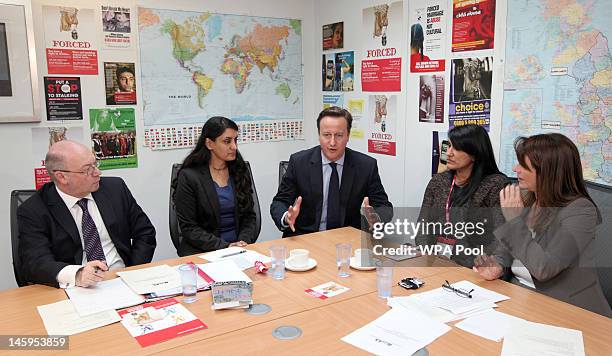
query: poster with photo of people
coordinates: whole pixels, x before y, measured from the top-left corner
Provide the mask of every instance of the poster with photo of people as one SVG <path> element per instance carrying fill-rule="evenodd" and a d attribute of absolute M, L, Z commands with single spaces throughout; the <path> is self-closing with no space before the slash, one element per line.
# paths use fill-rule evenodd
<path fill-rule="evenodd" d="M 488 131 L 490 126 L 491 100 L 491 92 L 493 69 L 493 57 L 484 57 L 480 58 L 467 58 L 453 59 L 452 61 L 449 103 L 449 129 L 458 126 L 469 124 L 476 124 L 482 126 Z"/>
<path fill-rule="evenodd" d="M 125 168 L 137 168 L 137 155 L 135 121 L 135 113 L 133 108 L 107 108 L 105 109 L 89 109 L 90 118 L 91 144 L 95 156 L 99 163 L 101 170 Z"/>
<path fill-rule="evenodd" d="M 128 7 L 101 5 L 101 11 L 103 42 L 105 48 L 112 49 L 120 49 L 129 48 L 131 44 L 131 23 L 130 19 L 131 9 Z"/>
<path fill-rule="evenodd" d="M 437 72 L 445 70 L 445 55 L 447 43 L 447 20 L 446 16 L 447 4 L 447 0 L 412 0 L 410 8 L 410 33 L 409 37 L 410 45 L 410 72 Z"/>
<path fill-rule="evenodd" d="M 444 120 L 444 73 L 436 75 L 421 75 L 419 82 L 419 122 L 442 123 Z"/>
<path fill-rule="evenodd" d="M 343 34 L 344 22 L 338 22 L 336 23 L 328 24 L 322 26 L 322 46 L 323 50 L 343 48 L 343 41 L 344 37 Z"/>
<path fill-rule="evenodd" d="M 354 91 L 354 51 L 342 52 L 323 54 L 322 57 L 322 91 Z"/>
<path fill-rule="evenodd" d="M 135 70 L 135 63 L 113 62 L 104 62 L 104 69 L 106 104 L 109 105 L 135 105 L 137 100 L 136 95 Z"/>

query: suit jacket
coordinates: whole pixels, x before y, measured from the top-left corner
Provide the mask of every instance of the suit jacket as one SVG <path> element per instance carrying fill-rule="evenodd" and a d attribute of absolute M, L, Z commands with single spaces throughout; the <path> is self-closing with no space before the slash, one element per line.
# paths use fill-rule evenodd
<path fill-rule="evenodd" d="M 182 237 L 177 253 L 183 256 L 229 247 L 229 243 L 220 238 L 219 228 L 220 224 L 220 210 L 218 196 L 208 166 L 181 169 L 178 175 L 176 189 L 174 195 L 177 217 Z M 236 228 L 238 239 L 250 243 L 255 242 L 257 238 L 255 234 L 256 216 L 252 205 L 245 211 L 239 211 L 237 197 L 237 191 L 234 191 L 235 203 L 235 214 Z"/>
<path fill-rule="evenodd" d="M 56 276 L 66 265 L 82 265 L 83 248 L 76 224 L 69 210 L 56 190 L 55 184 L 51 182 L 46 184 L 18 208 L 17 215 L 19 230 L 19 253 L 22 264 L 22 274 L 27 282 L 58 286 Z M 101 177 L 99 189 L 92 194 L 111 239 L 126 267 L 151 262 L 156 244 L 156 232 L 149 219 L 137 203 L 123 180 L 117 177 Z"/>
<path fill-rule="evenodd" d="M 504 267 L 510 267 L 513 259 L 519 259 L 527 268 L 532 277 L 536 290 L 552 297 L 612 318 L 612 311 L 602 291 L 595 264 L 595 231 L 600 219 L 594 206 L 587 198 L 579 198 L 563 208 L 549 208 L 557 210 L 553 220 L 545 231 L 534 238 L 525 222 L 526 213 L 499 227 L 494 233 L 499 242 L 495 256 Z"/>
<path fill-rule="evenodd" d="M 290 158 L 287 170 L 283 178 L 276 195 L 273 199 L 270 209 L 271 216 L 278 228 L 284 231 L 283 237 L 315 232 L 319 230 L 323 203 L 323 180 L 321 150 L 320 145 L 316 147 L 293 154 Z M 352 226 L 359 229 L 368 225 L 364 218 L 362 225 L 361 207 L 364 197 L 369 197 L 369 201 L 383 221 L 389 221 L 393 215 L 392 206 L 386 194 L 379 175 L 376 160 L 364 154 L 346 148 L 345 158 L 340 185 L 340 220 L 342 226 Z M 295 224 L 295 233 L 288 228 L 284 229 L 281 224 L 281 218 L 298 196 L 302 196 L 301 208 Z"/>

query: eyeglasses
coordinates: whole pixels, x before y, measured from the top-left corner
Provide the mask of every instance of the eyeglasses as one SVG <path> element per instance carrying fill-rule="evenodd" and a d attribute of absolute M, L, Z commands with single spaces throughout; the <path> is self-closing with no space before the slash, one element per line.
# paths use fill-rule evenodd
<path fill-rule="evenodd" d="M 457 295 L 464 298 L 472 298 L 472 297 L 471 293 L 475 290 L 473 289 L 469 291 L 468 291 L 464 289 L 454 287 L 446 280 L 442 287 L 445 291 L 452 292 L 453 292 Z"/>
<path fill-rule="evenodd" d="M 93 164 L 87 165 L 87 167 L 85 170 L 81 171 L 62 170 L 60 169 L 55 170 L 52 172 L 60 172 L 75 173 L 84 174 L 88 176 L 92 176 L 94 172 L 99 169 L 100 164 L 98 160 Z"/>

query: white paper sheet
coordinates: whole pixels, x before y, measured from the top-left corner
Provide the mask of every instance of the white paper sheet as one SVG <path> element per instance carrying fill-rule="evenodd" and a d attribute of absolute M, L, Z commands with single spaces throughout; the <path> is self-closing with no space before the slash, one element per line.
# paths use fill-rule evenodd
<path fill-rule="evenodd" d="M 418 314 L 413 315 L 399 308 L 395 308 L 387 312 L 377 319 L 361 328 L 342 338 L 341 340 L 371 353 L 379 355 L 410 355 L 432 342 L 437 338 L 452 329 L 444 324 Z"/>
<path fill-rule="evenodd" d="M 499 342 L 504 338 L 508 331 L 512 322 L 515 320 L 521 321 L 522 319 L 500 312 L 491 310 L 491 311 L 470 317 L 456 324 L 454 326 L 471 333 L 493 341 Z"/>
<path fill-rule="evenodd" d="M 461 314 L 454 314 L 447 310 L 429 305 L 414 297 L 416 295 L 388 298 L 388 306 L 393 308 L 397 307 L 406 309 L 409 313 L 419 313 L 440 322 L 445 323 L 470 317 L 491 311 L 498 306 L 495 303 L 481 304 L 481 308 L 471 310 Z"/>
<path fill-rule="evenodd" d="M 167 265 L 158 266 L 127 271 L 117 272 L 117 273 L 121 278 L 132 290 L 138 294 L 144 294 L 161 292 L 167 290 L 182 287 L 180 276 L 177 270 Z"/>
<path fill-rule="evenodd" d="M 253 282 L 232 260 L 221 260 L 223 261 L 214 262 L 203 264 L 196 265 L 215 282 L 240 281 Z"/>
<path fill-rule="evenodd" d="M 573 356 L 585 356 L 582 332 L 578 330 L 563 328 L 521 320 L 519 321 L 513 321 L 504 339 L 501 356 L 527 356 L 531 355 L 536 356 L 546 355 Z M 609 330 L 601 330 L 603 336 Z"/>
<path fill-rule="evenodd" d="M 64 290 L 72 302 L 76 310 L 80 316 L 89 316 L 103 311 L 114 310 L 139 304 L 144 303 L 144 297 L 134 292 L 119 278 L 99 282 L 95 286 L 87 288 L 77 287 L 69 288 Z"/>
<path fill-rule="evenodd" d="M 77 312 L 71 300 L 67 299 L 62 301 L 50 304 L 38 306 L 37 308 L 43 322 L 48 335 L 72 335 L 97 328 L 117 322 L 121 320 L 118 314 L 115 310 L 110 310 L 86 316 L 80 316 Z"/>
<path fill-rule="evenodd" d="M 420 301 L 426 304 L 444 309 L 456 314 L 463 314 L 474 310 L 481 309 L 486 306 L 497 302 L 510 299 L 509 297 L 481 287 L 474 284 L 468 281 L 460 281 L 462 282 L 452 283 L 452 287 L 469 291 L 475 289 L 471 294 L 473 298 L 468 298 L 457 295 L 455 292 L 445 290 L 441 287 L 427 292 L 420 293 L 413 295 Z"/>
<path fill-rule="evenodd" d="M 254 267 L 255 261 L 260 261 L 263 263 L 267 263 L 271 262 L 271 258 L 255 251 L 249 250 L 239 247 L 231 247 L 224 249 L 211 252 L 198 256 L 211 262 L 215 262 L 225 260 L 231 260 L 242 270 Z"/>

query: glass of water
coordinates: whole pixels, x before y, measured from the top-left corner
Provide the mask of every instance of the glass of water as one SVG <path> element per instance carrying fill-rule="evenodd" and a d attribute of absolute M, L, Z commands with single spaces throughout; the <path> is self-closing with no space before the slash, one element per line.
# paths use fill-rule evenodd
<path fill-rule="evenodd" d="M 393 273 L 393 266 L 385 266 L 382 261 L 378 261 L 376 264 L 377 286 L 378 296 L 382 298 L 387 298 L 391 296 L 392 285 Z"/>
<path fill-rule="evenodd" d="M 187 303 L 191 303 L 197 300 L 197 266 L 192 263 L 187 263 L 179 266 L 179 270 L 181 279 L 183 294 L 183 302 Z"/>
<path fill-rule="evenodd" d="M 338 277 L 346 277 L 350 276 L 350 268 L 349 270 L 350 262 L 350 258 L 352 254 L 352 248 L 351 244 L 345 243 L 336 244 L 336 250 L 338 273 Z"/>
<path fill-rule="evenodd" d="M 284 279 L 285 275 L 285 268 L 286 250 L 285 246 L 281 245 L 274 245 L 269 248 L 271 260 L 270 274 L 273 279 L 280 280 Z"/>

